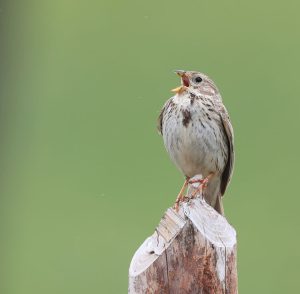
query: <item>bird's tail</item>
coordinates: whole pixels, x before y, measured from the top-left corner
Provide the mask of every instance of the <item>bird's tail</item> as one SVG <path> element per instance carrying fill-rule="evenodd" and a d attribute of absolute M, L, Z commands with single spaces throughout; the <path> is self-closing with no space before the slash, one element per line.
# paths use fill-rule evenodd
<path fill-rule="evenodd" d="M 219 194 L 217 197 L 216 202 L 214 208 L 214 209 L 222 215 L 224 215 L 224 210 L 222 201 L 222 197 L 220 193 Z"/>
<path fill-rule="evenodd" d="M 220 178 L 218 177 L 213 177 L 209 180 L 207 188 L 204 191 L 204 196 L 207 203 L 213 207 L 216 211 L 222 215 L 224 215 L 224 211 L 220 189 Z"/>

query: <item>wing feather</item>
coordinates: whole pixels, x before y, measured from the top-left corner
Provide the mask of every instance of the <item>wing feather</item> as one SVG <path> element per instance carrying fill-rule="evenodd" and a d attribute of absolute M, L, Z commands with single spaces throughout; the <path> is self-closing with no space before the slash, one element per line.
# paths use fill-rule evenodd
<path fill-rule="evenodd" d="M 227 139 L 228 153 L 228 157 L 226 165 L 221 178 L 221 184 L 220 189 L 221 195 L 225 195 L 224 194 L 229 183 L 230 182 L 233 171 L 235 157 L 234 150 L 234 139 L 233 128 L 227 111 L 224 105 L 221 109 L 220 114 L 221 119 L 225 134 L 226 134 Z"/>
<path fill-rule="evenodd" d="M 170 98 L 164 105 L 160 112 L 157 122 L 157 128 L 160 134 L 163 135 L 163 131 L 162 128 L 163 130 L 162 124 L 163 126 L 163 119 L 165 110 L 167 109 L 172 100 L 172 98 Z"/>

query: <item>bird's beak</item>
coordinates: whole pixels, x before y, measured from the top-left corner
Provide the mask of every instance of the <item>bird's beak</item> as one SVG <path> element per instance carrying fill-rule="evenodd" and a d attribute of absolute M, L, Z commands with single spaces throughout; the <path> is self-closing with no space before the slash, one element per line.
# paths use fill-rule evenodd
<path fill-rule="evenodd" d="M 175 73 L 181 77 L 185 75 L 186 71 L 182 70 L 175 70 Z"/>
<path fill-rule="evenodd" d="M 175 73 L 181 77 L 181 79 L 182 85 L 176 88 L 171 90 L 171 91 L 176 93 L 179 94 L 180 94 L 185 91 L 188 86 L 189 88 L 189 80 L 186 74 L 186 71 L 182 70 L 176 70 Z"/>

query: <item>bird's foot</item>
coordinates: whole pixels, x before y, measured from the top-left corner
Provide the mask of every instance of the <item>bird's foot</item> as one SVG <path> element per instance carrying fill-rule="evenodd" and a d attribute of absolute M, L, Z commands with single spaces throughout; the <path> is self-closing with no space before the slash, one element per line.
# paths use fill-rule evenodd
<path fill-rule="evenodd" d="M 180 203 L 181 202 L 187 197 L 184 194 L 185 190 L 188 185 L 189 181 L 189 178 L 186 178 L 186 179 L 176 199 L 175 203 L 173 207 L 177 213 L 179 211 L 179 207 Z"/>
<path fill-rule="evenodd" d="M 182 202 L 183 196 L 182 198 L 178 198 L 178 196 L 173 207 L 173 209 L 177 212 L 179 211 L 179 207 L 181 200 Z"/>
<path fill-rule="evenodd" d="M 210 173 L 208 176 L 203 179 L 197 179 L 189 180 L 189 184 L 192 184 L 199 183 L 198 187 L 193 192 L 191 196 L 192 200 L 193 199 L 199 194 L 203 194 L 203 192 L 207 187 L 209 180 L 213 175 L 213 173 Z"/>

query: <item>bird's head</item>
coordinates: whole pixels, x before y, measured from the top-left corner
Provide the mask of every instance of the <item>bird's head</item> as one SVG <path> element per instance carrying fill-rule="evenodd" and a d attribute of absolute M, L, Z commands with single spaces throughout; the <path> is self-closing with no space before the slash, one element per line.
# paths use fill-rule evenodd
<path fill-rule="evenodd" d="M 198 94 L 208 95 L 210 95 L 208 96 L 219 94 L 218 89 L 214 83 L 209 77 L 204 74 L 199 72 L 193 71 L 176 70 L 175 73 L 181 77 L 181 86 L 177 87 L 171 91 L 174 92 L 178 94 L 179 95 L 190 90 L 194 90 L 195 91 L 200 93 Z"/>

